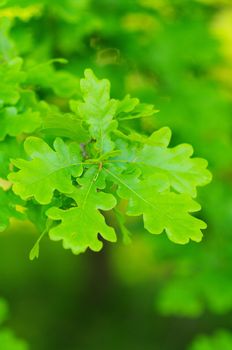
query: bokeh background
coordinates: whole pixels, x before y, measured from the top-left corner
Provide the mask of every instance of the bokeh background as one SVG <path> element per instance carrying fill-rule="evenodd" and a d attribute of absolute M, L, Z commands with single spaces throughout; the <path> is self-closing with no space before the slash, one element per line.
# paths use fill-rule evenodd
<path fill-rule="evenodd" d="M 0 52 L 3 57 L 21 56 L 31 73 L 31 78 L 40 97 L 66 110 L 69 99 L 79 95 L 79 81 L 86 67 L 92 68 L 99 77 L 111 79 L 113 97 L 122 98 L 127 92 L 145 102 L 154 104 L 160 111 L 155 118 L 146 118 L 135 127 L 146 133 L 163 126 L 170 126 L 173 131 L 172 145 L 186 141 L 194 146 L 195 155 L 207 158 L 214 178 L 212 183 L 199 191 L 199 200 L 203 206 L 202 217 L 208 223 L 203 242 L 179 246 L 170 242 L 165 235 L 153 236 L 145 232 L 140 222 L 130 219 L 127 223 L 133 233 L 132 243 L 125 245 L 120 233 L 118 244 L 105 244 L 104 250 L 98 254 L 89 252 L 76 257 L 46 237 L 41 243 L 40 259 L 30 263 L 28 254 L 38 235 L 34 225 L 24 222 L 13 222 L 9 230 L 0 234 L 0 295 L 5 301 L 0 302 L 0 327 L 0 350 L 7 350 L 109 350 L 232 350 L 232 344 L 232 95 L 232 0 L 19 0 L 1 0 L 0 5 Z M 4 345 L 7 328 L 24 341 L 6 349 Z M 53 58 L 64 58 L 68 60 L 64 65 L 60 62 L 47 63 Z M 6 299 L 10 312 L 6 311 Z"/>

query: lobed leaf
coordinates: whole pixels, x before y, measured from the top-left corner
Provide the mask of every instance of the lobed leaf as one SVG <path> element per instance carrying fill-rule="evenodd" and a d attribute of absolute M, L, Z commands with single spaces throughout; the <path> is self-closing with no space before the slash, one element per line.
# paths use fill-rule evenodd
<path fill-rule="evenodd" d="M 17 136 L 18 134 L 25 133 L 30 133 L 32 132 L 40 126 L 41 122 L 40 116 L 39 112 L 32 111 L 29 107 L 24 113 L 18 113 L 17 108 L 13 107 L 6 107 L 0 111 L 0 140 L 4 140 L 7 135 L 13 136 Z"/>
<path fill-rule="evenodd" d="M 98 238 L 98 233 L 105 239 L 111 242 L 116 242 L 116 236 L 113 228 L 107 225 L 104 217 L 99 210 L 107 211 L 116 206 L 116 200 L 112 194 L 102 192 L 97 190 L 104 188 L 104 180 L 96 167 L 93 167 L 88 170 L 82 178 L 78 180 L 79 188 L 74 189 L 73 193 L 69 195 L 75 202 L 75 206 L 67 210 L 63 210 L 55 207 L 48 209 L 47 216 L 51 219 L 57 221 L 62 221 L 58 225 L 50 229 L 49 234 L 50 238 L 55 241 L 62 240 L 64 248 L 71 249 L 74 254 L 78 254 L 85 251 L 88 248 L 94 251 L 99 251 L 102 247 L 102 243 Z"/>
<path fill-rule="evenodd" d="M 50 135 L 62 137 L 67 137 L 78 142 L 83 143 L 88 142 L 90 138 L 89 133 L 84 129 L 82 120 L 75 115 L 70 113 L 61 113 L 58 109 L 53 106 L 50 106 L 44 102 L 40 106 L 41 116 L 42 120 L 41 131 L 47 135 Z"/>
<path fill-rule="evenodd" d="M 114 147 L 113 143 L 111 139 L 111 133 L 117 126 L 117 122 L 113 119 L 116 113 L 117 105 L 117 101 L 110 98 L 110 83 L 107 79 L 98 80 L 94 74 L 91 69 L 85 69 L 85 78 L 80 80 L 80 85 L 83 98 L 85 102 L 72 102 L 71 107 L 89 126 L 89 131 L 92 137 L 92 138 L 96 140 L 96 147 L 100 153 L 105 152 L 111 151 Z"/>
<path fill-rule="evenodd" d="M 18 172 L 10 174 L 8 178 L 13 182 L 13 189 L 15 193 L 25 200 L 34 197 L 40 204 L 48 204 L 52 198 L 54 190 L 57 190 L 63 193 L 71 193 L 73 189 L 72 184 L 72 176 L 75 177 L 80 176 L 82 172 L 82 165 L 79 145 L 73 143 L 66 145 L 62 139 L 58 138 L 54 141 L 54 150 L 44 141 L 42 139 L 35 137 L 28 137 L 24 143 L 25 151 L 31 159 L 29 160 L 20 159 L 12 161 L 15 166 L 20 169 Z"/>
<path fill-rule="evenodd" d="M 193 197 L 197 196 L 196 186 L 203 186 L 207 184 L 211 181 L 212 177 L 211 173 L 207 169 L 208 164 L 206 160 L 199 158 L 192 158 L 193 150 L 192 146 L 185 144 L 179 145 L 173 148 L 168 148 L 171 137 L 171 132 L 169 128 L 162 128 L 151 135 L 146 141 L 137 137 L 137 141 L 145 143 L 136 153 L 133 161 L 131 162 L 138 164 L 144 174 L 150 175 L 151 174 L 162 174 L 167 176 L 171 187 L 178 192 L 188 194 Z"/>
<path fill-rule="evenodd" d="M 211 174 L 206 168 L 208 162 L 199 158 L 192 158 L 193 151 L 191 146 L 183 144 L 170 149 L 171 132 L 169 128 L 163 128 L 153 133 L 150 137 L 129 129 L 130 119 L 150 117 L 156 112 L 151 105 L 142 104 L 139 100 L 128 95 L 121 101 L 110 99 L 110 84 L 108 80 L 98 80 L 91 70 L 86 69 L 85 78 L 80 80 L 80 85 L 83 101 L 70 101 L 70 107 L 73 113 L 62 113 L 60 109 L 43 101 L 38 102 L 34 93 L 30 91 L 23 91 L 16 105 L 2 109 L 0 138 L 9 140 L 9 135 L 15 136 L 19 134 L 36 131 L 42 137 L 48 137 L 49 141 L 58 136 L 64 137 L 66 141 L 56 138 L 52 147 L 41 138 L 28 136 L 24 144 L 27 159 L 16 159 L 11 162 L 20 170 L 10 174 L 8 178 L 13 184 L 13 191 L 24 200 L 35 199 L 39 204 L 29 201 L 27 215 L 30 220 L 38 222 L 42 233 L 31 252 L 30 256 L 31 260 L 39 256 L 39 243 L 44 234 L 48 232 L 51 239 L 57 241 L 62 239 L 64 247 L 72 250 L 74 254 L 82 253 L 88 248 L 98 252 L 103 245 L 98 235 L 111 242 L 116 241 L 116 236 L 113 228 L 107 225 L 102 211 L 109 211 L 117 205 L 113 192 L 119 197 L 128 201 L 127 215 L 143 217 L 145 229 L 154 234 L 159 234 L 165 231 L 170 240 L 176 243 L 185 244 L 192 240 L 198 242 L 202 239 L 202 231 L 207 224 L 190 214 L 199 211 L 201 206 L 190 197 L 196 196 L 196 188 L 211 181 Z M 124 215 L 116 209 L 115 216 L 125 241 L 130 241 L 130 233 L 125 225 Z M 4 174 L 9 166 L 7 160 L 3 157 Z M 41 124 L 35 119 L 38 114 Z"/>
<path fill-rule="evenodd" d="M 124 174 L 120 175 L 116 174 L 108 169 L 106 170 L 118 184 L 119 188 L 117 192 L 121 198 L 128 199 L 128 207 L 127 214 L 131 216 L 136 216 L 143 215 L 145 229 L 154 234 L 160 234 L 165 230 L 169 239 L 175 243 L 184 244 L 188 243 L 190 239 L 197 242 L 201 241 L 202 237 L 202 233 L 201 230 L 206 228 L 206 224 L 202 221 L 188 214 L 200 210 L 200 205 L 194 201 L 187 195 L 174 193 L 169 191 L 169 183 L 167 177 L 162 177 L 159 175 L 153 175 L 141 181 L 137 176 Z"/>

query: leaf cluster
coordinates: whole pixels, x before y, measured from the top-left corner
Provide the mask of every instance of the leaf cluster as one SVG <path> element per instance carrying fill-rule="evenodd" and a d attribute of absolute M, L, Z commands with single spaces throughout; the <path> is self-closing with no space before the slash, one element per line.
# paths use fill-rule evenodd
<path fill-rule="evenodd" d="M 190 239 L 199 242 L 202 238 L 201 230 L 206 228 L 206 223 L 190 214 L 200 210 L 200 206 L 194 199 L 197 186 L 205 186 L 211 179 L 211 175 L 207 169 L 207 162 L 199 158 L 192 158 L 193 151 L 191 146 L 184 144 L 170 148 L 171 130 L 166 127 L 154 132 L 150 135 L 136 133 L 130 126 L 131 120 L 153 115 L 157 111 L 150 105 L 142 104 L 139 100 L 128 95 L 121 101 L 110 98 L 110 82 L 106 79 L 98 80 L 90 68 L 85 70 L 85 77 L 79 81 L 82 99 L 70 100 L 70 111 L 63 113 L 59 108 L 39 100 L 33 89 L 28 88 L 28 73 L 22 69 L 22 59 L 16 59 L 6 62 L 2 69 L 5 74 L 2 84 L 4 93 L 0 119 L 2 147 L 2 169 L 16 169 L 7 177 L 13 189 L 1 192 L 1 203 L 4 208 L 1 227 L 5 228 L 10 217 L 23 215 L 34 220 L 43 230 L 42 237 L 47 231 L 52 240 L 62 240 L 65 248 L 71 249 L 74 254 L 83 252 L 88 248 L 98 252 L 103 245 L 98 235 L 111 242 L 116 242 L 115 229 L 106 222 L 106 211 L 112 211 L 117 219 L 122 201 L 127 203 L 126 214 L 132 216 L 142 216 L 145 228 L 153 234 L 159 234 L 165 231 L 172 242 L 183 244 L 188 243 Z M 5 154 L 6 145 L 14 143 L 10 164 Z M 31 260 L 38 255 L 40 237 L 31 253 Z M 23 143 L 22 158 L 14 158 L 18 150 L 17 143 Z M 14 93 L 3 88 L 11 83 Z M 125 233 L 124 222 L 119 219 L 119 225 Z M 23 202 L 17 204 L 15 195 L 19 196 Z M 13 200 L 5 197 L 9 195 L 13 196 Z M 37 213 L 42 213 L 39 220 Z"/>

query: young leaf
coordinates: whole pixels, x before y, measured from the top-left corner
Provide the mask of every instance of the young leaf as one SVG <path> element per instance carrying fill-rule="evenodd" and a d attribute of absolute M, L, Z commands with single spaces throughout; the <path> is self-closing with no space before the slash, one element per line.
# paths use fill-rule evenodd
<path fill-rule="evenodd" d="M 116 112 L 117 116 L 121 114 L 122 113 L 128 113 L 134 110 L 135 108 L 139 103 L 139 99 L 135 98 L 131 98 L 130 95 L 126 95 L 123 100 L 119 101 Z"/>
<path fill-rule="evenodd" d="M 57 136 L 65 137 L 66 141 L 56 137 L 53 150 L 42 138 L 26 137 L 25 150 L 29 160 L 17 159 L 11 162 L 20 170 L 10 174 L 9 178 L 13 183 L 13 191 L 27 201 L 33 198 L 40 203 L 38 210 L 27 202 L 28 218 L 42 223 L 41 232 L 44 232 L 44 225 L 47 221 L 44 212 L 53 224 L 47 230 L 51 239 L 62 240 L 65 248 L 69 248 L 76 254 L 84 251 L 88 248 L 97 251 L 101 249 L 102 243 L 98 238 L 98 233 L 105 239 L 112 242 L 116 240 L 114 229 L 106 224 L 105 219 L 100 210 L 110 210 L 116 206 L 116 200 L 113 194 L 116 190 L 119 197 L 128 200 L 128 215 L 135 216 L 143 215 L 145 228 L 152 233 L 159 234 L 165 230 L 170 240 L 176 243 L 184 244 L 192 240 L 199 242 L 203 236 L 201 230 L 207 228 L 205 223 L 190 214 L 197 211 L 201 208 L 191 197 L 196 196 L 196 187 L 208 183 L 212 175 L 206 170 L 207 162 L 201 159 L 192 158 L 192 146 L 185 145 L 169 148 L 171 133 L 170 128 L 163 128 L 155 132 L 149 137 L 129 129 L 130 119 L 152 116 L 155 111 L 151 105 L 140 104 L 139 100 L 127 96 L 122 102 L 110 99 L 110 83 L 106 80 L 98 80 L 91 70 L 87 69 L 80 83 L 84 102 L 71 100 L 70 106 L 73 113 L 63 113 L 56 107 L 44 102 L 38 102 L 33 94 L 27 93 L 17 104 L 23 111 L 27 100 L 33 111 L 38 109 L 42 120 L 42 126 L 35 131 L 42 137 L 47 134 L 50 140 Z M 117 212 L 118 223 L 126 241 L 129 241 L 130 234 L 124 224 L 124 214 Z M 38 257 L 40 237 L 30 254 L 31 259 Z"/>
<path fill-rule="evenodd" d="M 32 261 L 39 258 L 40 248 L 40 242 L 47 232 L 48 232 L 47 227 L 41 234 L 37 240 L 36 241 L 29 254 L 29 259 Z"/>
<path fill-rule="evenodd" d="M 71 193 L 73 189 L 71 176 L 76 177 L 81 175 L 82 171 L 80 148 L 77 144 L 73 143 L 66 145 L 61 139 L 57 138 L 54 142 L 54 150 L 45 142 L 42 139 L 34 137 L 28 137 L 25 142 L 24 146 L 26 152 L 31 159 L 27 161 L 22 159 L 14 160 L 13 163 L 16 167 L 20 169 L 17 173 L 11 173 L 8 178 L 13 182 L 13 188 L 14 192 L 26 200 L 34 196 L 37 201 L 42 204 L 48 204 L 51 200 L 55 189 L 63 193 Z"/>
<path fill-rule="evenodd" d="M 58 109 L 53 106 L 50 106 L 44 102 L 40 104 L 41 116 L 42 120 L 41 131 L 47 135 L 57 136 L 62 137 L 67 137 L 71 139 L 81 143 L 85 143 L 90 140 L 90 136 L 88 132 L 84 129 L 82 124 L 82 120 L 75 115 L 70 113 L 64 113 L 66 114 L 61 113 Z"/>
<path fill-rule="evenodd" d="M 186 193 L 193 197 L 197 195 L 196 186 L 203 186 L 209 183 L 212 178 L 211 173 L 206 169 L 208 164 L 206 160 L 199 158 L 191 158 L 193 151 L 192 146 L 185 144 L 179 145 L 173 148 L 167 148 L 171 138 L 171 131 L 167 128 L 163 128 L 151 135 L 145 145 L 138 151 L 133 163 L 137 163 L 145 174 L 163 174 L 168 176 L 170 186 L 180 193 Z"/>
<path fill-rule="evenodd" d="M 113 180 L 117 182 L 119 186 L 118 193 L 121 198 L 128 199 L 129 201 L 127 214 L 133 216 L 143 215 L 145 229 L 154 234 L 160 234 L 165 230 L 170 240 L 176 243 L 183 244 L 188 243 L 190 239 L 197 242 L 201 241 L 202 237 L 201 229 L 206 229 L 206 224 L 202 221 L 188 214 L 200 210 L 200 205 L 194 201 L 189 196 L 182 194 L 177 194 L 169 191 L 169 183 L 167 177 L 163 177 L 159 175 L 154 175 L 149 177 L 144 180 L 139 180 L 137 176 L 122 174 L 124 175 L 119 175 L 108 169 L 104 170 L 112 176 Z"/>
<path fill-rule="evenodd" d="M 117 122 L 113 119 L 116 113 L 117 105 L 117 101 L 110 98 L 110 83 L 107 79 L 98 80 L 94 74 L 90 69 L 85 69 L 85 78 L 80 80 L 81 91 L 83 96 L 84 102 L 72 102 L 71 107 L 86 122 L 89 126 L 89 131 L 92 137 L 92 138 L 96 140 L 96 147 L 100 153 L 111 151 L 114 147 L 110 134 L 117 126 Z"/>
<path fill-rule="evenodd" d="M 140 103 L 139 99 L 133 98 L 130 97 L 130 95 L 126 95 L 126 96 L 123 100 L 119 102 L 117 110 L 117 116 L 118 120 L 122 121 L 127 120 L 143 118 L 152 116 L 159 111 L 155 110 L 153 105 L 149 104 Z"/>
<path fill-rule="evenodd" d="M 18 113 L 17 108 L 13 107 L 6 107 L 0 111 L 0 140 L 2 140 L 7 136 L 5 135 L 16 136 L 22 133 L 30 133 L 32 132 L 40 126 L 41 122 L 39 112 L 32 111 L 29 107 L 24 113 Z"/>
<path fill-rule="evenodd" d="M 86 172 L 82 178 L 78 180 L 79 187 L 74 190 L 69 196 L 74 199 L 76 206 L 67 210 L 63 210 L 55 207 L 48 209 L 47 215 L 51 220 L 61 221 L 61 223 L 50 229 L 49 234 L 50 238 L 55 241 L 62 240 L 64 248 L 71 249 L 74 254 L 78 254 L 85 251 L 88 247 L 94 251 L 99 251 L 102 247 L 102 243 L 98 238 L 98 233 L 105 239 L 111 242 L 115 242 L 116 240 L 114 229 L 106 224 L 104 216 L 100 213 L 99 209 L 104 211 L 109 210 L 116 206 L 116 201 L 113 195 L 98 190 L 104 189 L 104 178 L 102 173 L 94 166 Z"/>

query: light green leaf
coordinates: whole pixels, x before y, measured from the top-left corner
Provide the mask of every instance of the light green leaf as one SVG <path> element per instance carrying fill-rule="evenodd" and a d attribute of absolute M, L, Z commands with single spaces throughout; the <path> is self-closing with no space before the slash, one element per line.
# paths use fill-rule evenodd
<path fill-rule="evenodd" d="M 119 186 L 118 193 L 121 198 L 128 199 L 129 202 L 127 214 L 131 216 L 136 216 L 143 215 L 144 223 L 144 227 L 150 232 L 154 234 L 160 234 L 165 230 L 169 239 L 175 243 L 184 244 L 188 243 L 190 239 L 197 242 L 201 241 L 202 237 L 201 229 L 205 229 L 206 225 L 204 222 L 188 214 L 200 210 L 200 205 L 194 201 L 189 196 L 182 194 L 177 194 L 169 191 L 169 183 L 167 178 L 159 175 L 155 175 L 151 176 L 145 180 L 140 180 L 133 175 L 119 175 L 107 168 L 106 171 Z"/>
<path fill-rule="evenodd" d="M 29 254 L 29 259 L 32 261 L 39 258 L 40 248 L 40 242 L 43 238 L 48 232 L 52 224 L 52 221 L 46 218 L 46 226 L 44 230 L 36 241 Z M 44 207 L 43 209 L 45 209 Z"/>
<path fill-rule="evenodd" d="M 128 113 L 134 110 L 135 108 L 139 103 L 139 99 L 135 98 L 131 98 L 130 95 L 126 95 L 123 100 L 119 101 L 116 112 L 117 116 L 118 115 L 121 113 Z"/>
<path fill-rule="evenodd" d="M 41 235 L 34 245 L 31 250 L 29 254 L 29 259 L 32 261 L 39 258 L 40 245 Z"/>
<path fill-rule="evenodd" d="M 48 135 L 52 135 L 62 137 L 67 137 L 76 141 L 83 143 L 89 141 L 90 136 L 87 132 L 83 127 L 83 121 L 79 119 L 76 115 L 69 113 L 61 113 L 58 109 L 43 102 L 40 106 L 42 121 L 41 131 Z"/>
<path fill-rule="evenodd" d="M 28 68 L 27 75 L 26 83 L 30 85 L 35 85 L 47 89 L 52 89 L 56 95 L 65 98 L 70 98 L 74 96 L 79 95 L 80 91 L 79 90 L 79 79 L 74 75 L 73 75 L 67 71 L 63 70 L 57 70 L 53 67 L 53 63 L 59 63 L 63 64 L 67 63 L 67 60 L 59 58 L 58 59 L 54 59 L 31 66 Z"/>
<path fill-rule="evenodd" d="M 0 344 L 2 349 L 7 350 L 28 350 L 29 348 L 27 344 L 22 340 L 19 339 L 15 337 L 12 331 L 8 329 L 4 329 L 0 331 Z"/>
<path fill-rule="evenodd" d="M 161 292 L 156 301 L 158 300 L 158 306 L 159 312 L 163 315 L 167 316 L 174 315 L 180 317 L 184 317 L 195 318 L 200 317 L 204 309 L 204 300 L 197 281 L 193 277 L 188 280 L 182 277 L 180 280 L 176 280 L 163 288 Z"/>
<path fill-rule="evenodd" d="M 8 226 L 9 224 L 9 219 L 12 217 L 16 217 L 14 218 L 20 219 L 25 218 L 23 214 L 17 211 L 16 206 L 19 204 L 21 204 L 21 200 L 14 195 L 10 190 L 6 191 L 4 191 L 1 187 L 0 189 L 0 232 L 4 231 Z"/>
<path fill-rule="evenodd" d="M 170 128 L 166 127 L 164 127 L 152 133 L 151 136 L 143 140 L 143 143 L 153 146 L 162 147 L 168 147 L 169 144 L 171 139 L 172 134 Z"/>
<path fill-rule="evenodd" d="M 54 143 L 54 150 L 45 142 L 42 139 L 34 137 L 28 137 L 24 144 L 25 150 L 31 160 L 25 160 L 21 159 L 13 160 L 13 164 L 20 169 L 18 172 L 9 174 L 9 180 L 13 182 L 13 191 L 22 198 L 26 200 L 34 196 L 37 201 L 42 204 L 47 204 L 51 202 L 54 190 L 57 190 L 63 193 L 71 193 L 73 189 L 71 176 L 76 177 L 81 175 L 82 171 L 81 159 L 79 146 L 75 143 L 67 144 L 66 145 L 62 139 L 57 138 Z"/>
<path fill-rule="evenodd" d="M 47 214 L 48 217 L 53 220 L 61 221 L 61 223 L 49 230 L 49 235 L 51 239 L 56 241 L 63 240 L 63 245 L 65 249 L 71 249 L 74 254 L 78 254 L 85 251 L 88 247 L 94 251 L 99 251 L 102 247 L 103 243 L 98 238 L 98 233 L 105 239 L 111 242 L 115 242 L 116 240 L 114 229 L 106 224 L 104 216 L 100 213 L 99 209 L 105 211 L 112 209 L 116 205 L 116 201 L 113 195 L 99 191 L 101 189 L 105 187 L 103 174 L 95 167 L 90 168 L 82 178 L 78 180 L 79 187 L 69 196 L 75 200 L 76 206 L 67 210 L 63 210 L 55 207 L 48 209 Z"/>
<path fill-rule="evenodd" d="M 16 53 L 15 44 L 10 37 L 9 33 L 11 28 L 12 22 L 9 18 L 5 17 L 1 17 L 0 26 L 0 57 L 7 61 L 14 57 L 15 57 Z M 0 0 L 0 6 L 4 4 L 7 1 L 2 0 L 1 2 Z"/>
<path fill-rule="evenodd" d="M 197 337 L 193 343 L 189 348 L 189 350 L 231 350 L 232 348 L 232 333 L 228 331 L 224 330 L 219 330 L 221 331 L 217 331 L 214 335 L 209 336 L 205 335 L 201 335 Z"/>
<path fill-rule="evenodd" d="M 212 178 L 211 173 L 206 169 L 208 165 L 206 160 L 199 158 L 191 158 L 193 151 L 192 145 L 183 144 L 173 148 L 167 148 L 169 141 L 170 143 L 171 133 L 169 129 L 165 128 L 153 133 L 150 138 L 152 145 L 146 144 L 138 153 L 135 160 L 135 163 L 139 164 L 141 169 L 147 174 L 155 173 L 167 175 L 171 186 L 178 192 L 188 194 L 195 198 L 196 194 L 196 186 L 203 186 L 209 183 Z"/>
<path fill-rule="evenodd" d="M 118 120 L 122 121 L 127 120 L 151 117 L 156 113 L 159 111 L 155 110 L 153 105 L 149 104 L 141 103 L 138 99 L 134 98 L 130 98 L 129 94 L 121 101 L 119 101 L 118 111 L 116 112 L 119 112 L 118 119 Z"/>
<path fill-rule="evenodd" d="M 110 98 L 110 83 L 107 79 L 98 80 L 94 74 L 90 69 L 85 69 L 85 78 L 80 81 L 81 90 L 84 102 L 79 102 L 71 101 L 71 109 L 79 115 L 89 126 L 89 131 L 93 139 L 96 139 L 96 147 L 100 153 L 107 152 L 113 149 L 114 145 L 111 139 L 110 133 L 117 127 L 117 122 L 113 119 L 116 113 L 117 105 L 117 101 Z"/>
<path fill-rule="evenodd" d="M 18 142 L 19 141 L 14 138 L 9 138 L 9 137 L 4 140 L 4 142 L 0 142 L 0 177 L 2 178 L 6 178 L 10 171 L 10 158 L 13 157 L 18 157 L 22 156 L 24 152 L 23 149 L 22 144 Z"/>
<path fill-rule="evenodd" d="M 41 122 L 40 116 L 39 112 L 31 111 L 33 110 L 29 108 L 23 113 L 18 113 L 17 108 L 13 107 L 6 107 L 0 111 L 0 140 L 1 140 L 5 139 L 6 135 L 15 136 L 16 136 L 22 133 L 30 133 L 32 132 L 40 126 Z"/>
<path fill-rule="evenodd" d="M 21 71 L 22 62 L 23 62 L 21 58 L 16 58 L 8 62 L 5 62 L 0 65 L 0 100 L 1 100 L 6 104 L 16 104 L 20 97 L 19 90 L 19 83 L 23 81 L 25 77 L 25 73 Z"/>
<path fill-rule="evenodd" d="M 44 236 L 47 232 L 47 230 L 45 230 L 39 237 L 32 248 L 29 254 L 29 259 L 32 261 L 39 258 L 40 246 L 40 242 Z"/>
<path fill-rule="evenodd" d="M 135 132 L 130 130 L 130 134 L 126 135 L 120 132 L 117 132 L 119 137 L 120 137 L 125 140 L 147 145 L 162 147 L 166 147 L 169 145 L 171 136 L 171 131 L 168 127 L 164 127 L 155 132 L 149 137 L 143 134 Z M 134 158 L 136 155 L 134 151 L 133 150 Z M 132 145 L 127 145 L 131 148 L 132 148 Z"/>

